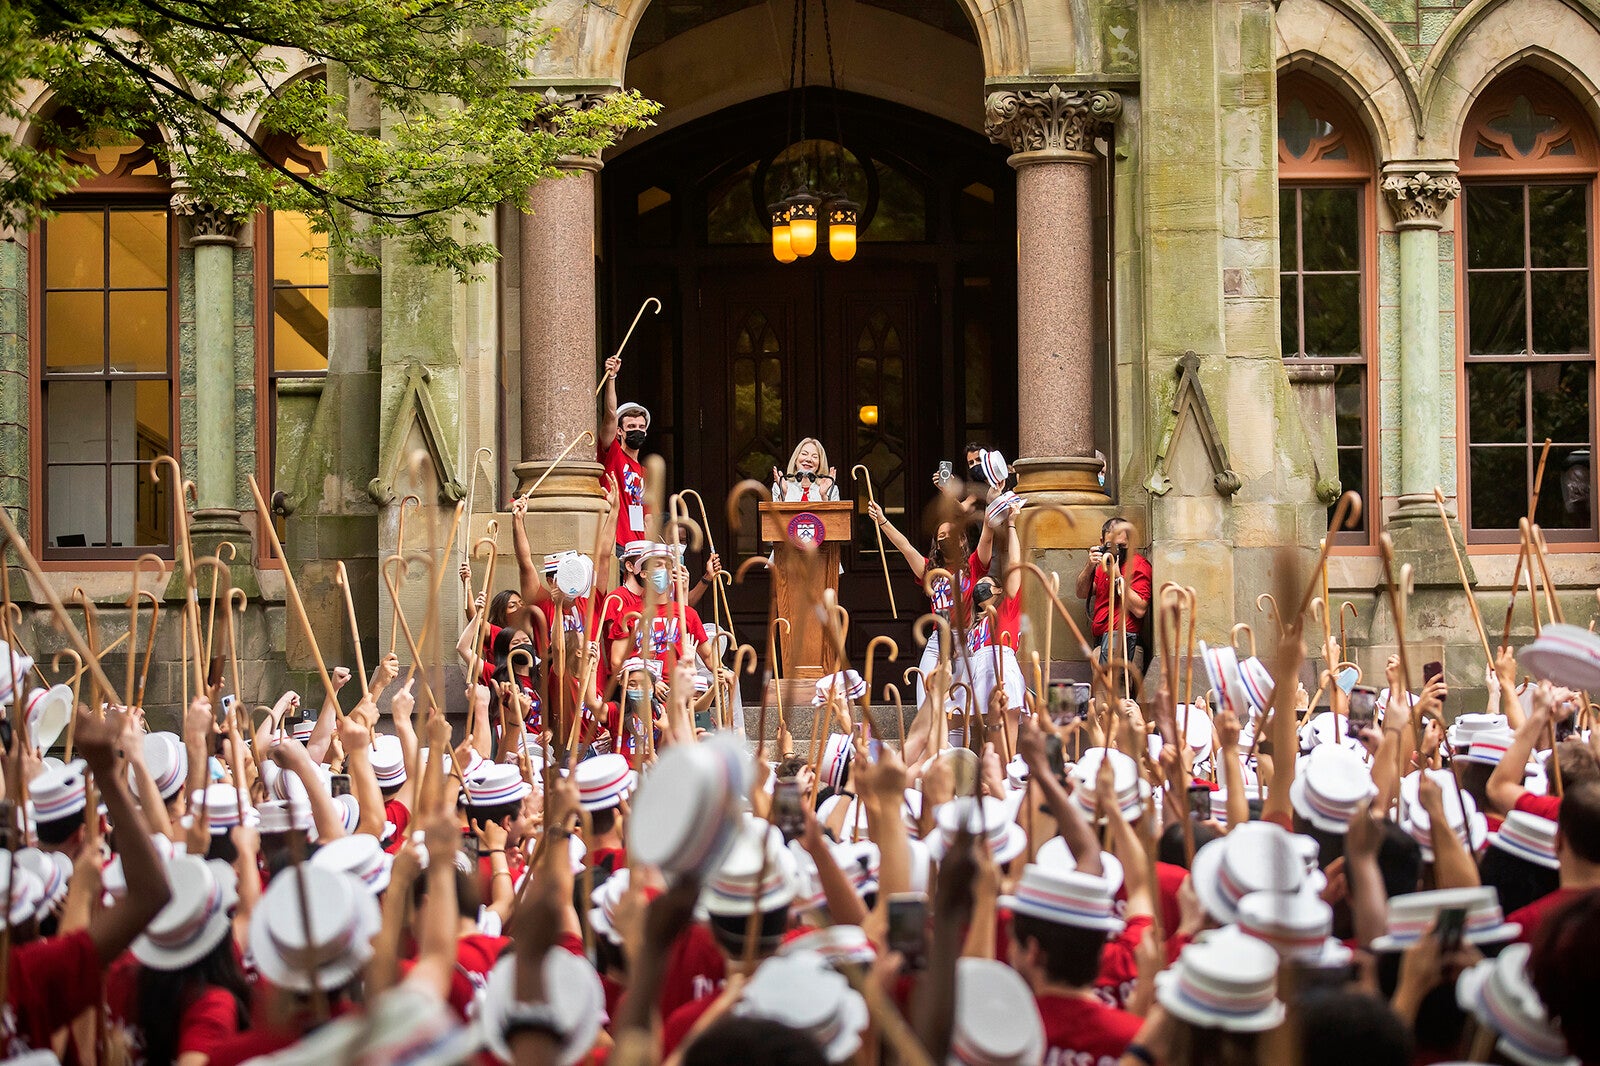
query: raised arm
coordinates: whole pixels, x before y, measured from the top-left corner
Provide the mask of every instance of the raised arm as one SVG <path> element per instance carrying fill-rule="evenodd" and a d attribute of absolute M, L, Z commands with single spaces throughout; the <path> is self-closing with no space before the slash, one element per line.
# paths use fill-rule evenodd
<path fill-rule="evenodd" d="M 1547 734 L 1555 701 L 1552 686 L 1547 682 L 1540 682 L 1534 692 L 1531 712 L 1516 733 L 1512 742 L 1493 771 L 1486 786 L 1486 795 L 1495 812 L 1503 815 L 1512 810 L 1526 790 L 1523 784 L 1527 763 L 1536 746 Z"/>
<path fill-rule="evenodd" d="M 1051 767 L 1046 752 L 1044 734 L 1032 718 L 1024 718 L 1019 722 L 1018 749 L 1029 769 L 1029 779 L 1038 786 L 1056 822 L 1058 833 L 1064 840 L 1073 856 L 1078 869 L 1097 876 L 1103 872 L 1100 844 L 1093 829 L 1077 805 L 1073 803 Z"/>
<path fill-rule="evenodd" d="M 922 580 L 926 567 L 926 560 L 905 535 L 889 521 L 879 505 L 875 502 L 868 502 L 868 514 L 872 521 L 883 531 L 884 535 L 901 554 L 908 564 L 918 581 Z"/>
<path fill-rule="evenodd" d="M 598 421 L 598 446 L 601 451 L 608 450 L 618 437 L 618 427 L 616 385 L 616 375 L 620 372 L 621 362 L 620 356 L 613 355 L 605 363 L 605 386 L 603 390 L 603 402 Z"/>
<path fill-rule="evenodd" d="M 532 610 L 534 604 L 550 599 L 549 589 L 540 579 L 539 570 L 534 561 L 524 522 L 527 501 L 519 497 L 512 502 L 512 527 L 514 552 L 518 567 L 519 589 L 524 611 Z M 508 617 L 508 625 L 512 623 Z"/>
<path fill-rule="evenodd" d="M 114 709 L 100 717 L 81 707 L 77 709 L 76 739 L 81 755 L 88 764 L 114 827 L 128 885 L 140 885 L 140 891 L 130 892 L 112 906 L 97 913 L 89 922 L 88 932 L 102 964 L 107 964 L 122 954 L 169 901 L 171 895 L 163 863 L 154 846 L 149 828 L 129 794 L 125 771 L 116 747 L 124 731 L 123 715 Z"/>

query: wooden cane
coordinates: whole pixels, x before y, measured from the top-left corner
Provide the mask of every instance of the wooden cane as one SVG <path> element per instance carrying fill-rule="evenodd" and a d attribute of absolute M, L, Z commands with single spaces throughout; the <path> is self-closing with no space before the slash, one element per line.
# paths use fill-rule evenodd
<path fill-rule="evenodd" d="M 409 494 L 401 499 L 399 510 L 396 545 L 396 553 L 402 556 L 405 554 L 405 541 L 406 505 L 413 502 L 419 511 L 421 507 L 420 497 L 414 494 Z M 398 641 L 398 615 L 391 618 L 391 628 L 388 654 L 395 654 Z M 396 608 L 398 612 L 398 602 Z"/>
<path fill-rule="evenodd" d="M 292 611 L 299 622 L 308 643 L 328 700 L 336 704 L 335 690 L 324 661 L 296 582 L 272 520 L 272 516 L 254 475 L 248 475 L 248 480 L 262 525 L 270 540 L 277 557 L 285 561 L 282 570 L 286 591 Z"/>
<path fill-rule="evenodd" d="M 586 438 L 592 442 L 596 439 L 592 430 L 584 430 L 579 436 L 569 443 L 555 459 L 551 460 L 544 471 L 539 477 L 520 497 L 524 500 L 529 499 L 536 490 L 542 485 L 544 481 L 554 470 L 559 463 L 566 459 L 576 447 Z"/>
<path fill-rule="evenodd" d="M 1492 669 L 1494 662 L 1494 655 L 1490 648 L 1486 632 L 1473 590 L 1469 584 L 1460 552 L 1456 544 L 1450 524 L 1444 496 L 1441 488 L 1436 486 L 1433 494 L 1442 524 L 1451 548 L 1460 581 L 1488 663 Z M 1343 627 L 1343 604 L 1340 609 L 1341 635 Z"/>
<path fill-rule="evenodd" d="M 1546 600 L 1547 614 L 1551 621 L 1560 624 L 1564 624 L 1564 613 L 1556 596 L 1556 589 L 1549 570 L 1548 549 L 1541 526 L 1535 522 L 1530 528 L 1530 542 L 1535 549 Z"/>
<path fill-rule="evenodd" d="M 898 611 L 895 602 L 883 540 L 882 525 L 875 521 L 874 524 L 879 555 L 893 618 L 898 621 Z M 857 472 L 865 480 L 869 502 L 872 506 L 877 507 L 870 471 L 864 464 L 857 464 L 851 469 L 852 479 L 856 480 Z"/>
<path fill-rule="evenodd" d="M 1258 612 L 1266 613 L 1267 608 L 1263 606 L 1264 599 L 1271 608 L 1270 615 L 1281 637 L 1283 630 L 1283 623 L 1276 600 L 1270 592 L 1262 592 L 1255 600 Z"/>
<path fill-rule="evenodd" d="M 771 676 L 778 719 L 778 743 L 780 756 L 792 753 L 783 750 L 783 736 L 789 736 L 792 744 L 792 737 L 788 729 L 783 704 L 783 671 L 786 661 L 782 640 L 777 631 L 781 625 L 786 635 L 791 631 L 791 624 L 788 619 L 775 614 L 768 626 L 768 671 Z"/>
<path fill-rule="evenodd" d="M 173 501 L 173 518 L 176 543 L 181 557 L 185 590 L 184 610 L 189 626 L 189 638 L 184 647 L 186 654 L 192 645 L 194 652 L 194 683 L 196 696 L 205 690 L 205 664 L 200 661 L 198 600 L 193 568 L 194 555 L 188 522 L 187 497 L 191 483 L 183 479 L 181 469 L 176 459 L 170 455 L 161 455 L 151 461 L 152 480 L 157 483 L 161 482 L 160 467 L 164 464 L 171 467 L 174 484 Z M 265 512 L 265 520 L 268 527 L 272 526 L 270 512 Z M 277 539 L 273 528 L 273 542 L 277 545 Z M 279 559 L 283 558 L 280 546 L 278 546 Z M 288 575 L 287 559 L 283 571 Z"/>
<path fill-rule="evenodd" d="M 645 298 L 626 334 L 614 353 L 614 357 L 620 357 L 646 309 L 654 303 L 654 313 L 658 315 L 662 309 L 661 301 L 655 296 Z M 601 380 L 595 391 L 595 396 L 597 399 L 610 379 L 610 373 L 602 375 Z"/>
<path fill-rule="evenodd" d="M 469 535 L 471 518 L 475 511 L 475 492 L 478 479 L 479 465 L 479 457 L 487 454 L 491 463 L 493 462 L 493 450 L 486 446 L 481 446 L 475 452 L 470 473 L 470 480 L 467 505 L 467 518 L 469 525 Z M 473 547 L 468 544 L 467 539 L 463 539 L 463 550 L 462 563 L 468 563 Z"/>
<path fill-rule="evenodd" d="M 364 702 L 371 702 L 371 697 L 364 662 L 358 623 L 350 588 L 346 566 L 344 560 L 337 560 L 335 580 L 341 590 L 350 627 L 350 633 L 357 664 L 357 676 L 360 683 Z"/>
<path fill-rule="evenodd" d="M 1522 568 L 1525 562 L 1531 567 L 1532 563 L 1525 553 L 1519 556 L 1514 569 L 1511 593 L 1506 612 L 1501 647 L 1508 647 L 1515 603 L 1521 578 Z M 1528 508 L 1527 518 L 1530 523 L 1535 519 L 1542 488 L 1542 483 L 1548 457 L 1552 443 L 1550 438 L 1546 438 L 1543 444 Z M 1537 606 L 1534 610 L 1536 635 L 1539 628 Z"/>
<path fill-rule="evenodd" d="M 1362 500 L 1360 494 L 1351 489 L 1341 495 L 1334 508 L 1334 512 L 1329 524 L 1329 536 L 1322 539 L 1316 566 L 1294 613 L 1294 619 L 1301 619 L 1307 610 L 1311 600 L 1317 591 L 1332 541 L 1332 533 L 1352 527 L 1360 520 L 1362 512 Z M 1286 619 L 1280 619 L 1280 625 L 1295 624 Z"/>

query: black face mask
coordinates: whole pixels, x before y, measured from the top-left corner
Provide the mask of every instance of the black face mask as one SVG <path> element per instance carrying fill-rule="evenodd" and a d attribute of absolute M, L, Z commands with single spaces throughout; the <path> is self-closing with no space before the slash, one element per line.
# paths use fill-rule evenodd
<path fill-rule="evenodd" d="M 977 585 L 973 591 L 974 603 L 980 609 L 992 599 L 994 594 L 992 586 L 985 583 Z"/>
<path fill-rule="evenodd" d="M 623 439 L 627 447 L 636 450 L 640 448 L 645 442 L 647 434 L 645 430 L 636 429 L 625 432 Z"/>
<path fill-rule="evenodd" d="M 969 465 L 969 480 L 975 483 L 987 483 L 987 478 L 981 464 Z"/>

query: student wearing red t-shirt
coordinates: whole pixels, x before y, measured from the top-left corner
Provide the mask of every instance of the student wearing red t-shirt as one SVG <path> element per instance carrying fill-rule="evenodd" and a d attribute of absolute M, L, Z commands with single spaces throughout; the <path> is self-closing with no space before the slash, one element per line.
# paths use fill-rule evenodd
<path fill-rule="evenodd" d="M 88 764 L 112 825 L 118 827 L 117 840 L 127 883 L 142 886 L 139 892 L 129 892 L 110 907 L 95 912 L 86 929 L 46 939 L 25 940 L 35 929 L 31 926 L 13 928 L 5 1009 L 0 1012 L 0 1057 L 15 1057 L 34 1050 L 49 1050 L 52 1035 L 98 1001 L 101 990 L 100 973 L 138 937 L 172 898 L 163 863 L 152 841 L 151 832 L 128 791 L 126 764 L 117 751 L 127 718 L 113 709 L 101 717 L 80 710 L 74 730 L 80 757 Z M 196 699 L 196 707 L 210 714 L 210 701 Z"/>
<path fill-rule="evenodd" d="M 615 479 L 620 495 L 614 542 L 620 546 L 645 536 L 646 522 L 644 472 L 640 458 L 640 449 L 645 442 L 651 421 L 650 411 L 641 404 L 631 402 L 618 406 L 616 392 L 616 376 L 621 370 L 621 357 L 613 355 L 605 364 L 606 375 L 597 446 L 598 459 L 608 476 Z"/>
<path fill-rule="evenodd" d="M 1152 570 L 1148 559 L 1134 551 L 1131 542 L 1134 531 L 1132 523 L 1123 518 L 1111 518 L 1102 526 L 1101 542 L 1092 549 L 1076 580 L 1076 594 L 1080 599 L 1091 600 L 1092 635 L 1103 660 L 1120 655 L 1132 663 L 1134 649 L 1152 593 Z M 1114 629 L 1119 635 L 1125 628 L 1127 636 L 1125 647 L 1113 650 L 1110 635 Z M 1120 569 L 1120 579 L 1114 583 L 1108 561 L 1114 557 Z"/>
<path fill-rule="evenodd" d="M 974 582 L 972 592 L 972 614 L 966 634 L 968 663 L 972 672 L 973 699 L 978 712 L 987 715 L 996 686 L 1003 686 L 1006 704 L 1006 727 L 1010 735 L 1015 736 L 1017 715 L 1024 706 L 1025 682 L 1015 654 L 1020 628 L 1020 596 L 1023 574 L 1021 566 L 1012 566 L 1002 582 L 987 573 Z M 1006 511 L 1004 525 L 1008 559 L 1021 559 L 1021 549 L 1015 525 L 1018 506 Z"/>
<path fill-rule="evenodd" d="M 1533 689 L 1532 708 L 1490 777 L 1485 790 L 1494 812 L 1504 814 L 1512 810 L 1519 810 L 1557 821 L 1563 801 L 1552 786 L 1543 797 L 1530 792 L 1524 785 L 1526 767 L 1533 752 L 1548 736 L 1557 706 L 1574 697 L 1568 690 L 1555 688 L 1546 680 Z M 1564 787 L 1569 790 L 1576 784 L 1600 779 L 1600 766 L 1588 745 L 1576 740 L 1569 740 L 1557 745 L 1549 758 L 1558 760 Z M 1548 761 L 1546 767 L 1547 782 L 1554 776 Z"/>
<path fill-rule="evenodd" d="M 1566 788 L 1557 822 L 1556 846 L 1559 863 L 1559 889 L 1509 914 L 1508 920 L 1521 925 L 1520 941 L 1533 943 L 1546 916 L 1575 897 L 1590 892 L 1600 891 L 1600 782 L 1586 781 Z"/>
<path fill-rule="evenodd" d="M 485 986 L 489 972 L 511 942 L 509 937 L 483 935 L 478 928 L 479 890 L 477 879 L 457 865 L 455 869 L 457 920 L 456 958 L 448 1001 L 461 1021 L 467 1021 L 467 1013 L 478 991 Z M 426 914 L 428 878 L 418 877 L 412 886 L 414 907 L 412 918 L 412 938 L 420 944 L 424 933 L 423 921 Z M 412 964 L 409 960 L 402 964 L 402 971 L 408 973 Z"/>

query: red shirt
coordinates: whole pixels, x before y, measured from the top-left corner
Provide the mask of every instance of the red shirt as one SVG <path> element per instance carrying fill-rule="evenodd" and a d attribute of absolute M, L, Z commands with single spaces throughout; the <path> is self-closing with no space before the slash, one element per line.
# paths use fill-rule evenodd
<path fill-rule="evenodd" d="M 232 994 L 222 988 L 201 985 L 181 1009 L 176 1057 L 192 1052 L 210 1053 L 211 1049 L 239 1033 L 238 1004 Z M 142 1066 L 146 1062 L 144 1035 L 138 1023 L 138 976 L 142 966 L 130 955 L 124 955 L 113 964 L 107 975 L 106 996 L 109 1023 L 122 1031 L 130 1053 L 129 1066 Z"/>
<path fill-rule="evenodd" d="M 77 932 L 13 946 L 10 953 L 9 980 L 6 1006 L 0 1019 L 0 1057 L 13 1057 L 32 1050 L 50 1050 L 50 1036 L 97 1002 L 101 991 L 101 965 L 88 931 Z"/>
<path fill-rule="evenodd" d="M 1188 870 L 1183 867 L 1162 862 L 1156 862 L 1156 871 L 1158 903 L 1162 916 L 1162 926 L 1169 938 L 1181 923 L 1181 910 L 1177 898 L 1178 889 L 1188 876 Z M 1126 885 L 1120 886 L 1115 895 L 1114 912 L 1119 917 L 1126 918 Z"/>
<path fill-rule="evenodd" d="M 384 850 L 392 854 L 397 853 L 408 838 L 407 830 L 411 817 L 409 810 L 399 801 L 391 798 L 384 803 L 384 818 L 395 826 L 395 832 Z"/>
<path fill-rule="evenodd" d="M 457 942 L 457 960 L 451 978 L 451 987 L 448 999 L 450 1005 L 460 1019 L 467 1022 L 467 1012 L 478 991 L 486 985 L 489 973 L 511 941 L 509 937 L 495 937 L 474 933 L 459 938 Z M 402 975 L 408 975 L 415 964 L 415 959 L 402 961 L 401 969 Z"/>
<path fill-rule="evenodd" d="M 682 622 L 686 625 L 688 642 L 680 631 L 679 606 L 670 602 L 658 605 L 654 619 L 648 625 L 650 644 L 648 656 L 641 650 L 642 634 L 636 635 L 635 650 L 641 657 L 660 659 L 663 679 L 670 678 L 672 669 L 681 657 L 694 658 L 697 648 L 709 639 L 699 615 L 692 607 L 684 606 Z"/>
<path fill-rule="evenodd" d="M 1087 997 L 1045 994 L 1037 997 L 1036 1002 L 1044 1024 L 1047 1048 L 1042 1066 L 1114 1066 L 1143 1023 L 1139 1017 Z"/>
<path fill-rule="evenodd" d="M 978 614 L 968 634 L 969 642 L 969 652 L 975 653 L 998 642 L 1015 650 L 1018 642 L 1021 616 L 1019 597 L 1001 596 L 996 606 L 994 617 L 998 622 L 999 639 L 1009 635 L 1009 641 L 998 639 L 991 621 L 991 616 L 986 613 Z"/>
<path fill-rule="evenodd" d="M 662 1055 L 669 1058 L 699 1020 L 714 1004 L 721 993 L 720 989 L 684 1004 L 663 1020 Z"/>
<path fill-rule="evenodd" d="M 1095 991 L 1106 1005 L 1120 1009 L 1124 1008 L 1136 985 L 1138 973 L 1135 949 L 1143 935 L 1154 924 L 1149 916 L 1141 915 L 1129 919 L 1122 933 L 1107 940 L 1102 951 L 1099 973 L 1095 983 Z"/>
<path fill-rule="evenodd" d="M 1536 815 L 1554 821 L 1558 819 L 1561 802 L 1560 797 L 1547 795 L 1543 796 L 1537 795 L 1531 792 L 1524 792 L 1514 803 L 1513 809 Z"/>
<path fill-rule="evenodd" d="M 960 587 L 964 606 L 970 608 L 972 588 L 975 582 L 988 574 L 988 564 L 982 561 L 976 549 L 969 555 L 965 572 L 960 575 Z M 934 580 L 930 597 L 932 612 L 948 620 L 954 605 L 954 597 L 949 579 L 941 577 Z M 925 569 L 935 567 L 935 562 L 930 558 L 924 560 Z"/>
<path fill-rule="evenodd" d="M 601 646 L 599 681 L 603 693 L 609 685 L 613 671 L 610 659 L 613 643 L 628 636 L 628 625 L 624 620 L 629 613 L 642 612 L 643 600 L 641 595 L 622 585 L 607 594 L 602 604 L 599 626 L 599 638 Z"/>
<path fill-rule="evenodd" d="M 664 1019 L 670 1017 L 681 1006 L 714 993 L 720 989 L 726 978 L 726 962 L 707 928 L 696 922 L 679 936 L 672 948 L 658 1003 L 659 1012 Z"/>
<path fill-rule="evenodd" d="M 619 489 L 619 512 L 615 535 L 617 545 L 624 545 L 629 541 L 643 539 L 645 535 L 645 491 L 644 470 L 639 460 L 628 456 L 619 434 L 608 447 L 598 449 L 598 461 L 604 466 L 604 472 L 615 478 Z"/>
<path fill-rule="evenodd" d="M 1600 891 L 1592 888 L 1558 888 L 1558 889 L 1513 912 L 1507 916 L 1507 920 L 1521 925 L 1518 942 L 1531 943 L 1547 915 L 1571 900 L 1587 893 Z"/>
<path fill-rule="evenodd" d="M 1112 599 L 1110 595 L 1110 571 L 1098 568 L 1095 572 L 1092 623 L 1092 636 L 1101 637 L 1112 627 Z M 1150 562 L 1140 554 L 1130 552 L 1122 572 L 1127 589 L 1148 603 L 1152 588 L 1152 570 Z M 1142 619 L 1130 615 L 1125 619 L 1128 633 L 1136 635 L 1141 631 Z M 1124 625 L 1122 606 L 1119 602 L 1115 621 L 1116 627 L 1120 632 Z"/>

